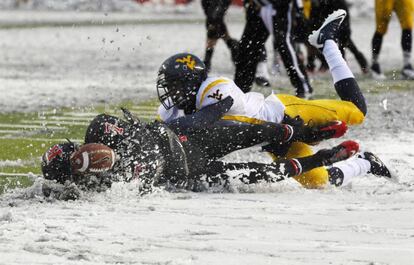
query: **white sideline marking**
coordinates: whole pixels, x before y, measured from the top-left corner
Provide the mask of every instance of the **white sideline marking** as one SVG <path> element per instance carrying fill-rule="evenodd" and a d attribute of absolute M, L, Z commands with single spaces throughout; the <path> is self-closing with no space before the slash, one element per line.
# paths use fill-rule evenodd
<path fill-rule="evenodd" d="M 59 121 L 41 120 L 23 120 L 20 122 L 24 123 L 28 123 L 28 124 L 32 123 L 49 124 L 54 124 L 71 125 L 89 125 L 89 123 L 83 122 L 77 122 L 63 121 Z M 46 124 L 45 126 L 47 126 Z"/>
<path fill-rule="evenodd" d="M 24 130 L 1 130 L 0 128 L 0 133 L 18 133 L 27 132 Z"/>
<path fill-rule="evenodd" d="M 159 108 L 156 106 L 138 106 L 130 108 L 130 110 L 146 111 L 155 111 Z"/>
<path fill-rule="evenodd" d="M 22 176 L 27 177 L 32 176 L 35 174 L 29 173 L 8 173 L 0 172 L 0 176 L 15 177 L 20 177 Z"/>
<path fill-rule="evenodd" d="M 69 116 L 84 117 L 93 117 L 98 115 L 100 113 L 84 112 L 67 112 L 62 114 L 65 116 Z"/>
<path fill-rule="evenodd" d="M 137 112 L 137 116 L 146 115 L 152 115 L 156 116 L 157 114 L 158 113 L 154 110 L 150 111 L 152 110 L 146 110 L 144 111 L 140 110 L 138 111 Z M 131 109 L 131 111 L 135 113 L 136 112 L 135 109 Z"/>
<path fill-rule="evenodd" d="M 31 129 L 41 129 L 58 130 L 67 130 L 67 128 L 58 127 L 54 126 L 48 126 L 32 125 L 26 124 L 28 125 L 22 124 L 12 124 L 0 123 L 0 128 L 14 128 Z"/>
<path fill-rule="evenodd" d="M 49 117 L 45 117 L 45 121 L 51 120 L 55 120 L 70 121 L 91 121 L 92 119 L 93 118 L 85 117 L 73 117 L 55 116 L 51 116 Z"/>
<path fill-rule="evenodd" d="M 34 141 L 51 142 L 67 142 L 67 139 L 65 138 L 57 139 L 59 138 L 53 139 L 55 138 L 36 138 L 26 137 L 4 136 L 0 136 L 0 139 L 13 139 L 27 140 Z M 73 142 L 79 143 L 83 143 L 84 140 L 82 139 L 69 139 Z"/>

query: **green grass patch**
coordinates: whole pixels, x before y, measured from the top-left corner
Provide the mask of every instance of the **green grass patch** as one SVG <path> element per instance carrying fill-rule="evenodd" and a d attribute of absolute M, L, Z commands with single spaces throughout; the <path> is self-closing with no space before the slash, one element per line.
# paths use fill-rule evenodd
<path fill-rule="evenodd" d="M 92 107 L 76 108 L 66 108 L 35 112 L 31 113 L 14 113 L 0 114 L 0 144 L 1 148 L 0 157 L 0 173 L 9 174 L 11 176 L 0 176 L 0 193 L 4 192 L 4 190 L 16 187 L 25 187 L 31 184 L 31 180 L 27 177 L 18 175 L 30 173 L 40 174 L 40 159 L 43 153 L 52 145 L 63 141 L 67 138 L 73 140 L 81 142 L 83 141 L 87 126 L 94 116 L 99 113 L 105 113 L 117 116 L 122 117 L 122 112 L 119 107 L 124 107 L 129 109 L 143 120 L 146 121 L 153 120 L 156 116 L 156 110 L 158 106 L 158 101 L 154 99 L 137 104 L 129 101 L 114 105 L 101 105 Z"/>
<path fill-rule="evenodd" d="M 28 187 L 34 183 L 28 178 L 26 177 L 17 176 L 19 177 L 0 177 L 0 193 L 1 195 L 4 191 L 18 187 Z"/>

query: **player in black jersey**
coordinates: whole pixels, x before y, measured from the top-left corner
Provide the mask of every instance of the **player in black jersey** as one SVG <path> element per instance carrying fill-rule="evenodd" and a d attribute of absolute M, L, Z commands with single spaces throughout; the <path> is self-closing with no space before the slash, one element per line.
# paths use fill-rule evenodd
<path fill-rule="evenodd" d="M 238 53 L 238 41 L 232 38 L 229 33 L 226 25 L 224 19 L 225 14 L 231 3 L 231 0 L 202 0 L 201 2 L 204 12 L 206 16 L 206 21 L 207 37 L 205 55 L 204 62 L 209 72 L 211 68 L 211 61 L 217 41 L 220 39 L 224 40 L 231 53 L 232 60 L 235 61 Z"/>
<path fill-rule="evenodd" d="M 236 61 L 236 71 L 234 81 L 244 92 L 250 91 L 255 75 L 257 65 L 263 54 L 264 44 L 269 36 L 272 35 L 274 44 L 280 54 L 290 80 L 296 91 L 296 95 L 300 97 L 309 97 L 313 91 L 309 83 L 308 78 L 303 65 L 299 60 L 295 50 L 292 44 L 292 9 L 297 8 L 297 14 L 302 14 L 302 0 L 278 0 L 268 1 L 264 0 L 252 1 L 245 1 L 246 13 L 246 23 L 243 34 L 239 43 L 239 55 Z"/>
<path fill-rule="evenodd" d="M 244 163 L 226 163 L 218 159 L 231 152 L 265 142 L 278 143 L 284 146 L 296 141 L 314 142 L 332 137 L 336 132 L 322 129 L 312 129 L 301 124 L 292 125 L 269 123 L 258 125 L 227 126 L 218 124 L 202 128 L 196 126 L 188 127 L 185 121 L 178 121 L 168 125 L 158 122 L 144 124 L 126 112 L 126 122 L 116 117 L 104 114 L 98 115 L 90 124 L 85 135 L 85 143 L 102 143 L 112 148 L 119 158 L 110 172 L 106 172 L 97 180 L 98 184 L 110 185 L 119 176 L 123 176 L 123 180 L 129 181 L 135 178 L 140 178 L 142 193 L 150 192 L 154 186 L 161 186 L 170 185 L 176 188 L 184 188 L 192 190 L 198 190 L 200 181 L 203 176 L 208 177 L 202 184 L 207 185 L 213 185 L 218 182 L 224 182 L 230 178 L 229 171 L 244 169 L 243 173 L 237 176 L 240 182 L 248 184 L 255 183 L 262 181 L 274 182 L 298 175 L 314 168 L 328 165 L 348 158 L 358 151 L 358 144 L 352 141 L 348 141 L 331 149 L 324 149 L 311 156 L 293 159 L 281 159 L 269 164 L 252 162 Z M 63 167 L 75 148 L 69 148 L 73 143 L 61 144 L 62 155 L 56 157 L 57 160 L 44 162 L 42 170 L 46 178 L 56 180 L 62 184 L 68 181 L 76 180 L 77 184 L 83 184 L 87 187 L 91 188 L 90 179 L 86 176 L 72 178 L 69 166 Z"/>

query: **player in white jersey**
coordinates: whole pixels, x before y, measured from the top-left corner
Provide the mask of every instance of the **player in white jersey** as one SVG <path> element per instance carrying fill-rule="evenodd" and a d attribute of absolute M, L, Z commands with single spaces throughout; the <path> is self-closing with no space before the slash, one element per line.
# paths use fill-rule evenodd
<path fill-rule="evenodd" d="M 220 119 L 229 122 L 237 122 L 259 124 L 266 122 L 285 123 L 297 122 L 297 116 L 306 124 L 311 124 L 315 126 L 325 126 L 331 123 L 334 128 L 333 132 L 340 131 L 343 124 L 356 125 L 363 122 L 367 110 L 364 97 L 352 73 L 343 58 L 335 41 L 339 27 L 346 15 L 346 11 L 338 10 L 333 13 L 326 19 L 321 28 L 313 32 L 309 38 L 310 43 L 321 50 L 325 57 L 330 68 L 336 91 L 341 100 L 324 99 L 320 100 L 308 100 L 289 95 L 277 94 L 272 94 L 266 97 L 259 93 L 253 92 L 243 93 L 232 80 L 222 77 L 208 77 L 202 62 L 197 56 L 190 54 L 177 54 L 167 59 L 160 68 L 157 83 L 158 95 L 162 104 L 158 111 L 160 119 L 167 123 L 172 123 L 180 117 L 190 114 L 196 113 L 195 120 L 190 126 L 202 127 L 215 122 Z M 369 172 L 379 176 L 391 178 L 391 174 L 384 164 L 371 153 L 366 152 L 359 158 L 348 162 L 348 164 L 328 169 L 320 167 L 301 175 L 296 178 L 303 186 L 310 188 L 319 188 L 330 182 L 336 185 L 347 184 L 352 177 Z M 266 146 L 265 150 L 270 152 L 276 157 L 285 157 L 290 158 L 307 156 L 314 153 L 308 144 L 297 142 L 289 146 L 281 146 L 276 143 Z"/>

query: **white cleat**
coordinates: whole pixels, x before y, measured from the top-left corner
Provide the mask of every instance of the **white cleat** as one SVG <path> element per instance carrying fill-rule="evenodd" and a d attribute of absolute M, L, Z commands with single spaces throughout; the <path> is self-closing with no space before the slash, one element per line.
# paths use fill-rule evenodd
<path fill-rule="evenodd" d="M 336 36 L 341 24 L 345 18 L 347 14 L 345 10 L 341 9 L 335 11 L 326 18 L 324 22 L 320 28 L 314 31 L 309 35 L 308 40 L 311 45 L 319 49 L 322 49 L 326 40 L 330 39 L 335 40 Z"/>
<path fill-rule="evenodd" d="M 401 73 L 403 78 L 409 80 L 414 80 L 414 71 L 411 65 L 407 65 L 403 68 Z"/>
<path fill-rule="evenodd" d="M 382 73 L 380 65 L 377 63 L 373 63 L 371 67 L 371 75 L 373 79 L 378 81 L 382 81 L 386 79 L 386 76 Z"/>

